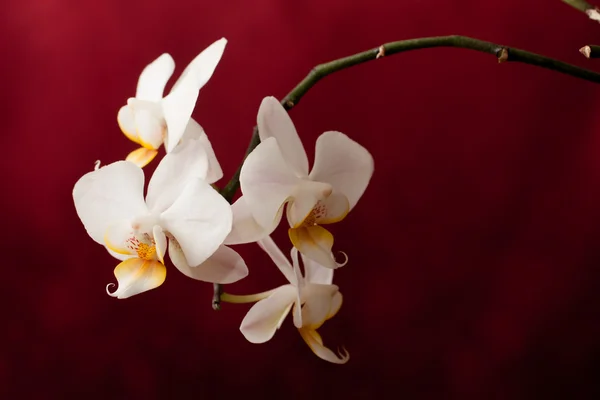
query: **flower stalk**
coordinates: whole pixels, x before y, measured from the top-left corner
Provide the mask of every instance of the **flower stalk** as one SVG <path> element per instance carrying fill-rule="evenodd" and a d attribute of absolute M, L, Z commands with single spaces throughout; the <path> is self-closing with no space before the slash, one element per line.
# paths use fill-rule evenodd
<path fill-rule="evenodd" d="M 554 71 L 595 83 L 600 83 L 600 73 L 589 70 L 548 57 L 524 50 L 460 35 L 452 35 L 448 36 L 442 36 L 411 39 L 387 43 L 366 51 L 318 65 L 311 70 L 308 75 L 287 94 L 280 102 L 287 112 L 295 107 L 306 93 L 319 81 L 329 75 L 347 68 L 367 62 L 414 50 L 443 47 L 463 48 L 493 55 L 499 63 L 514 62 L 519 62 Z M 240 185 L 239 178 L 243 162 L 260 142 L 258 129 L 255 125 L 249 145 L 242 161 L 230 180 L 219 192 L 231 203 Z M 582 11 L 595 8 L 585 1 L 569 0 L 562 0 L 566 3 Z M 218 310 L 222 291 L 221 285 L 214 284 L 213 309 Z"/>

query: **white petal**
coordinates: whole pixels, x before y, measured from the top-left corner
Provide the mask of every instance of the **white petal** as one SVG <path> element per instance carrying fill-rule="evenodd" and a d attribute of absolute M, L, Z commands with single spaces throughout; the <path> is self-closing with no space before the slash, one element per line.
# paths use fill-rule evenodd
<path fill-rule="evenodd" d="M 212 76 L 223 54 L 227 41 L 225 38 L 221 38 L 210 45 L 192 60 L 188 66 L 184 70 L 180 77 L 173 86 L 173 90 L 177 89 L 182 85 L 187 85 L 191 82 L 193 82 L 197 85 L 196 90 L 201 89 L 208 81 Z M 188 79 L 193 76 L 193 80 Z"/>
<path fill-rule="evenodd" d="M 162 227 L 174 237 L 181 247 L 189 265 L 195 266 L 201 264 L 217 250 L 231 230 L 232 214 L 230 205 L 222 196 L 207 183 L 199 179 L 192 179 L 185 188 L 177 200 L 161 215 Z"/>
<path fill-rule="evenodd" d="M 135 116 L 133 108 L 129 104 L 121 107 L 118 113 L 117 118 L 118 123 L 121 130 L 125 136 L 134 142 L 139 144 L 139 136 L 138 138 L 135 122 Z"/>
<path fill-rule="evenodd" d="M 226 246 L 220 246 L 215 253 L 211 256 L 203 263 L 197 266 L 189 266 L 179 245 L 176 240 L 171 240 L 171 244 L 169 250 L 169 256 L 175 267 L 181 271 L 184 275 L 197 280 L 214 283 L 227 284 L 233 283 L 242 279 L 248 275 L 248 269 L 242 257 L 234 250 Z"/>
<path fill-rule="evenodd" d="M 136 98 L 143 100 L 154 101 L 159 101 L 162 99 L 165 86 L 167 82 L 173 73 L 175 66 L 174 61 L 170 55 L 166 53 L 164 53 L 144 68 L 139 78 L 136 93 Z"/>
<path fill-rule="evenodd" d="M 319 334 L 314 330 L 308 329 L 299 329 L 299 332 L 304 340 L 309 346 L 315 355 L 324 360 L 337 364 L 344 364 L 350 359 L 349 354 L 344 348 L 344 353 L 336 354 L 328 348 L 323 345 L 323 341 Z"/>
<path fill-rule="evenodd" d="M 297 285 L 297 281 L 294 273 L 293 268 L 290 262 L 285 256 L 270 236 L 266 236 L 266 237 L 258 241 L 257 243 L 262 250 L 266 252 L 274 263 L 279 269 L 289 282 L 293 285 Z"/>
<path fill-rule="evenodd" d="M 338 290 L 338 286 L 332 285 L 309 284 L 305 286 L 302 296 L 304 300 L 304 304 L 302 308 L 302 315 L 303 327 L 313 329 L 317 329 L 328 319 L 332 305 L 333 299 Z"/>
<path fill-rule="evenodd" d="M 331 285 L 332 283 L 334 273 L 333 269 L 324 267 L 313 260 L 309 258 L 302 254 L 302 259 L 304 267 L 306 281 L 310 283 L 327 285 Z"/>
<path fill-rule="evenodd" d="M 165 139 L 165 144 L 166 152 L 171 152 L 179 143 L 183 136 L 192 114 L 198 97 L 198 90 L 195 83 L 182 85 L 176 89 L 172 90 L 169 95 L 164 98 L 162 102 L 162 112 L 166 123 L 167 131 Z"/>
<path fill-rule="evenodd" d="M 346 196 L 338 192 L 335 192 L 323 200 L 321 202 L 317 207 L 319 212 L 315 213 L 317 224 L 329 224 L 341 221 L 346 217 L 350 210 L 349 202 Z"/>
<path fill-rule="evenodd" d="M 327 319 L 329 319 L 336 315 L 337 313 L 340 309 L 342 305 L 343 301 L 343 297 L 341 293 L 342 292 L 337 291 L 333 297 L 331 303 L 331 307 L 327 316 Z"/>
<path fill-rule="evenodd" d="M 293 320 L 294 324 L 297 328 L 301 328 L 304 324 L 302 314 L 302 294 L 304 290 L 305 283 L 300 268 L 298 254 L 298 250 L 292 246 L 291 252 L 292 264 L 294 276 L 294 280 L 293 284 L 297 287 L 296 296 L 296 300 L 293 311 Z"/>
<path fill-rule="evenodd" d="M 97 243 L 104 244 L 104 235 L 109 225 L 118 221 L 131 218 L 147 212 L 147 208 L 143 198 L 144 175 L 141 169 L 132 163 L 125 161 L 120 161 L 88 173 L 78 180 L 73 189 L 73 197 L 77 213 L 89 234 Z"/>
<path fill-rule="evenodd" d="M 182 143 L 191 139 L 196 139 L 200 141 L 205 150 L 208 157 L 208 171 L 205 180 L 211 184 L 219 180 L 223 177 L 223 172 L 209 139 L 202 127 L 191 117 L 182 138 Z"/>
<path fill-rule="evenodd" d="M 173 203 L 181 194 L 186 185 L 193 179 L 205 179 L 208 169 L 208 159 L 202 143 L 197 140 L 188 140 L 184 145 L 180 146 L 172 152 L 165 155 L 157 167 L 152 177 L 149 182 L 146 200 L 149 208 L 156 212 L 162 212 L 172 205 Z"/>
<path fill-rule="evenodd" d="M 129 247 L 127 242 L 134 234 L 130 219 L 125 219 L 113 223 L 108 226 L 104 234 L 104 244 L 110 254 L 118 254 L 122 256 L 126 256 L 126 259 L 133 255 L 137 256 L 137 253 Z"/>
<path fill-rule="evenodd" d="M 156 249 L 156 253 L 160 262 L 164 265 L 164 257 L 167 250 L 167 239 L 165 234 L 162 229 L 158 224 L 153 227 L 153 237 L 155 244 Z"/>
<path fill-rule="evenodd" d="M 257 146 L 247 157 L 242 167 L 240 175 L 240 184 L 242 192 L 251 211 L 258 224 L 265 228 L 269 234 L 275 229 L 281 218 L 284 203 L 291 197 L 300 181 L 288 167 L 274 138 L 268 138 Z"/>
<path fill-rule="evenodd" d="M 258 302 L 251 308 L 244 318 L 240 326 L 240 330 L 247 340 L 253 343 L 263 343 L 271 339 L 283 320 L 287 315 L 296 298 L 296 288 L 291 285 L 285 285 L 276 289 L 269 297 Z"/>
<path fill-rule="evenodd" d="M 332 192 L 332 186 L 326 183 L 303 180 L 296 188 L 293 195 L 293 199 L 287 207 L 287 218 L 291 227 L 300 227 L 320 201 L 324 201 Z"/>
<path fill-rule="evenodd" d="M 161 115 L 151 109 L 137 107 L 135 110 L 134 117 L 137 135 L 139 143 L 144 147 L 150 149 L 158 149 L 163 142 L 165 133 L 165 126 Z"/>
<path fill-rule="evenodd" d="M 308 175 L 308 162 L 307 155 L 299 136 L 291 119 L 286 111 L 277 99 L 273 97 L 265 97 L 261 103 L 257 118 L 257 124 L 261 141 L 271 137 L 276 138 L 285 159 L 297 176 L 302 177 Z"/>
<path fill-rule="evenodd" d="M 233 215 L 232 229 L 223 244 L 242 244 L 255 242 L 267 236 L 269 232 L 259 225 L 258 224 L 253 216 L 244 196 L 242 196 L 231 206 Z"/>
<path fill-rule="evenodd" d="M 351 209 L 355 206 L 365 190 L 371 178 L 374 168 L 374 162 L 372 156 L 365 148 L 342 133 L 331 131 L 322 134 L 316 141 L 315 161 L 310 176 L 311 180 L 330 183 L 336 192 L 344 194 L 347 198 Z"/>
<path fill-rule="evenodd" d="M 118 283 L 117 290 L 111 293 L 108 289 L 115 285 L 110 283 L 107 287 L 107 293 L 111 296 L 121 299 L 127 298 L 140 293 L 156 288 L 162 284 L 166 277 L 166 269 L 164 265 L 158 261 L 149 261 L 138 258 L 131 258 L 122 262 L 115 268 L 114 273 Z"/>

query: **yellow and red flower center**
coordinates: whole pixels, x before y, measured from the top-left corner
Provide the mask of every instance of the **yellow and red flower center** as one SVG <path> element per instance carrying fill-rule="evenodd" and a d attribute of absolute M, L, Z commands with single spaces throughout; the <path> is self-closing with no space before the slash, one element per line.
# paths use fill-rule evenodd
<path fill-rule="evenodd" d="M 157 259 L 156 248 L 154 240 L 150 238 L 148 234 L 144 234 L 145 241 L 140 241 L 137 237 L 133 236 L 126 240 L 126 244 L 127 248 L 137 253 L 138 258 L 149 261 Z"/>
<path fill-rule="evenodd" d="M 311 211 L 301 223 L 300 227 L 308 227 L 318 225 L 318 221 L 324 217 L 327 213 L 326 207 L 320 200 L 314 207 Z"/>

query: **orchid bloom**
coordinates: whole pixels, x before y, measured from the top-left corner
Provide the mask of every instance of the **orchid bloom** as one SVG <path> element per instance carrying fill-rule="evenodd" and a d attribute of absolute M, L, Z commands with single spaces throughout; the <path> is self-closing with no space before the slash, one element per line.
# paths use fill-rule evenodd
<path fill-rule="evenodd" d="M 305 273 L 303 277 L 300 269 L 297 249 L 293 247 L 291 251 L 292 265 L 269 236 L 268 236 L 257 243 L 265 251 L 287 279 L 289 283 L 267 292 L 246 296 L 238 296 L 224 293 L 220 300 L 235 303 L 243 303 L 259 300 L 247 313 L 241 324 L 240 329 L 247 340 L 253 343 L 264 343 L 271 339 L 282 324 L 285 318 L 293 307 L 293 321 L 301 336 L 315 354 L 322 359 L 333 363 L 344 364 L 349 360 L 349 354 L 344 350 L 343 354 L 336 354 L 331 350 L 323 345 L 323 341 L 317 330 L 327 320 L 335 316 L 341 307 L 343 299 L 338 287 L 332 284 L 333 270 L 322 266 L 302 255 L 303 264 Z"/>
<path fill-rule="evenodd" d="M 201 88 L 208 82 L 221 58 L 227 42 L 223 37 L 209 46 L 191 61 L 175 84 L 169 94 L 163 98 L 163 93 L 167 82 L 170 78 L 174 71 L 175 65 L 173 58 L 168 54 L 164 53 L 144 68 L 139 78 L 135 97 L 128 99 L 127 104 L 120 109 L 117 116 L 118 123 L 122 131 L 129 139 L 142 146 L 128 155 L 126 160 L 133 162 L 142 167 L 146 165 L 157 155 L 159 147 L 164 144 L 167 153 L 171 152 L 184 136 L 196 138 L 203 133 L 202 129 L 191 117 Z"/>
<path fill-rule="evenodd" d="M 233 283 L 249 274 L 246 265 L 238 253 L 222 244 L 231 229 L 232 211 L 227 201 L 205 181 L 209 162 L 201 140 L 190 140 L 165 156 L 158 165 L 148 185 L 147 195 L 144 200 L 144 173 L 140 167 L 128 161 L 119 161 L 90 172 L 78 180 L 73 189 L 73 197 L 77 213 L 91 238 L 106 247 L 110 254 L 123 261 L 113 270 L 119 287 L 109 295 L 122 299 L 156 288 L 164 282 L 166 275 L 164 257 L 168 247 L 169 257 L 176 268 L 189 277 L 199 280 L 217 283 Z"/>
<path fill-rule="evenodd" d="M 367 150 L 344 134 L 336 131 L 325 132 L 317 139 L 315 161 L 310 174 L 307 155 L 291 119 L 281 104 L 273 97 L 267 97 L 261 103 L 257 119 L 261 142 L 246 158 L 240 173 L 240 184 L 243 195 L 233 205 L 234 219 L 233 230 L 225 243 L 233 244 L 253 242 L 272 233 L 282 219 L 283 205 L 287 204 L 286 214 L 290 227 L 288 232 L 292 243 L 302 254 L 327 268 L 336 268 L 341 265 L 336 262 L 331 251 L 334 239 L 332 234 L 321 226 L 341 221 L 356 204 L 367 187 L 374 169 L 373 158 Z"/>
<path fill-rule="evenodd" d="M 323 345 L 323 340 L 317 331 L 325 321 L 335 316 L 342 306 L 342 295 L 336 285 L 332 285 L 333 275 L 333 270 L 322 266 L 302 255 L 302 261 L 304 265 L 304 277 L 301 272 L 298 257 L 298 249 L 292 247 L 291 254 L 292 262 L 291 264 L 269 235 L 258 241 L 258 245 L 266 252 L 287 279 L 289 283 L 269 291 L 252 295 L 242 296 L 225 293 L 221 294 L 221 301 L 232 303 L 245 303 L 256 302 L 245 316 L 239 329 L 250 343 L 265 343 L 273 337 L 293 307 L 293 316 L 294 324 L 305 342 L 319 358 L 337 364 L 345 364 L 351 358 L 347 351 L 337 354 Z"/>

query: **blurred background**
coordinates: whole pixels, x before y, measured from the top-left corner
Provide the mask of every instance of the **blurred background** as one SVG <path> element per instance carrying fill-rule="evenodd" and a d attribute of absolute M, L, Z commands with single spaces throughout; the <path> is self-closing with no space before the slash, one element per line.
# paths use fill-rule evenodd
<path fill-rule="evenodd" d="M 223 36 L 230 42 L 213 77 L 202 90 L 193 116 L 209 134 L 228 180 L 244 154 L 262 97 L 286 95 L 315 65 L 397 40 L 456 33 L 536 52 L 600 71 L 600 61 L 586 60 L 577 51 L 582 45 L 600 43 L 600 26 L 558 0 L 449 1 L 313 0 L 290 2 L 271 0 L 222 1 L 110 0 L 101 1 L 25 0 L 3 2 L 0 18 L 2 148 L 3 274 L 0 301 L 3 323 L 0 332 L 0 396 L 7 399 L 107 398 L 112 399 L 214 398 L 501 399 L 597 399 L 600 394 L 600 152 L 600 92 L 595 84 L 527 65 L 496 62 L 493 56 L 462 49 L 429 49 L 400 54 L 342 71 L 319 82 L 290 113 L 312 158 L 316 136 L 327 130 L 341 130 L 368 148 L 375 158 L 375 174 L 364 196 L 345 221 L 331 227 L 336 236 L 335 250 L 346 251 L 351 261 L 334 278 L 344 296 L 343 308 L 319 330 L 329 347 L 346 346 L 352 358 L 346 365 L 332 365 L 314 356 L 288 319 L 270 342 L 259 345 L 247 343 L 238 327 L 249 306 L 225 304 L 219 313 L 211 309 L 212 285 L 188 279 L 170 265 L 163 287 L 123 301 L 108 297 L 104 287 L 114 280 L 115 259 L 88 237 L 76 214 L 71 193 L 74 183 L 100 159 L 105 164 L 124 158 L 136 146 L 121 134 L 116 121 L 117 111 L 134 92 L 142 68 L 165 51 L 176 60 L 175 78 L 204 47 Z M 236 294 L 254 293 L 283 284 L 285 279 L 256 245 L 237 246 L 250 267 L 250 277 L 225 289 Z M 274 236 L 286 252 L 289 248 L 284 230 Z"/>

